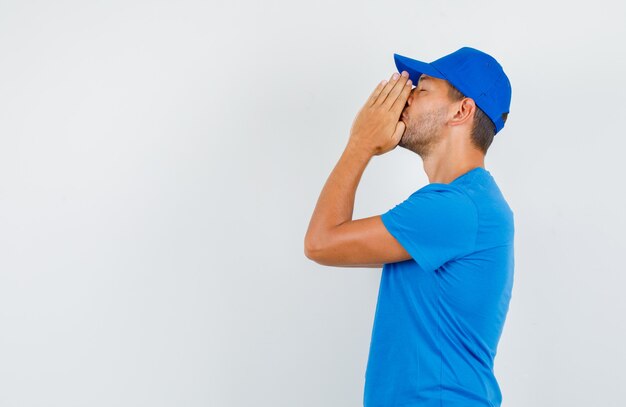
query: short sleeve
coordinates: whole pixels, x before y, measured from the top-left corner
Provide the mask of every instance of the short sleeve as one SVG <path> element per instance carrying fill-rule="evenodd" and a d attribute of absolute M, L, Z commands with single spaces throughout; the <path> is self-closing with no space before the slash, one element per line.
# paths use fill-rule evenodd
<path fill-rule="evenodd" d="M 475 250 L 476 238 L 478 226 L 478 215 L 476 207 L 470 197 L 460 190 L 443 184 L 430 184 L 411 195 L 403 202 L 381 215 L 382 221 L 387 229 L 422 268 L 428 271 L 436 270 L 447 262 L 470 253 Z"/>

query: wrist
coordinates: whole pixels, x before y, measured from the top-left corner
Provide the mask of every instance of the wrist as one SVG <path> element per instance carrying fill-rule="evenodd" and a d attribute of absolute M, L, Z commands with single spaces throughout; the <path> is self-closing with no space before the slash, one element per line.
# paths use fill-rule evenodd
<path fill-rule="evenodd" d="M 371 159 L 375 154 L 374 152 L 360 145 L 352 143 L 348 143 L 345 149 L 345 152 L 350 155 L 366 160 Z"/>

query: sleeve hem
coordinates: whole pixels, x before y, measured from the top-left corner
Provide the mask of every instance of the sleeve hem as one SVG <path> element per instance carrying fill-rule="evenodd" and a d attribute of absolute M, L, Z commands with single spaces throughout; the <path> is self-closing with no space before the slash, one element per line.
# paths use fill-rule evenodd
<path fill-rule="evenodd" d="M 436 270 L 420 250 L 414 246 L 413 247 L 409 244 L 409 240 L 397 225 L 395 221 L 392 219 L 391 214 L 388 212 L 382 215 L 381 214 L 381 219 L 388 231 L 402 246 L 421 267 L 427 270 L 432 271 Z"/>

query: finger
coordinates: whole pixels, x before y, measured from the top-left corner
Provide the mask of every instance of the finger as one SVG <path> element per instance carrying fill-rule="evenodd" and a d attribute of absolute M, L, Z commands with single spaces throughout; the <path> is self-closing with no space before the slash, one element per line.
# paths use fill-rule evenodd
<path fill-rule="evenodd" d="M 382 80 L 374 90 L 368 99 L 368 106 L 370 106 L 374 104 L 382 91 L 387 83 L 387 80 Z"/>
<path fill-rule="evenodd" d="M 391 107 L 390 110 L 399 116 L 406 105 L 407 100 L 413 87 L 412 88 L 412 83 L 410 79 L 409 79 Z"/>
<path fill-rule="evenodd" d="M 379 106 L 383 104 L 392 90 L 396 84 L 402 77 L 403 76 L 399 76 L 399 77 L 394 79 L 395 72 L 390 78 L 388 82 L 384 87 L 380 93 L 376 101 L 375 100 L 375 104 Z"/>
<path fill-rule="evenodd" d="M 383 103 L 383 107 L 385 107 L 389 110 L 391 110 L 394 104 L 403 91 L 407 86 L 406 84 L 409 79 L 408 76 L 400 76 L 396 81 L 396 82 Z"/>

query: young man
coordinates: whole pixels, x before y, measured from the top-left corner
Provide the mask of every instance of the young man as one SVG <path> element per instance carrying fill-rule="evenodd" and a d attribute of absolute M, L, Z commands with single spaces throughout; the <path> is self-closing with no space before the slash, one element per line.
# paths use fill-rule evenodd
<path fill-rule="evenodd" d="M 377 86 L 355 118 L 346 148 L 323 188 L 310 222 L 304 243 L 306 256 L 324 266 L 383 267 L 365 378 L 364 407 L 418 406 L 449 407 L 501 406 L 502 396 L 494 372 L 494 360 L 511 298 L 514 269 L 514 215 L 490 172 L 484 168 L 484 157 L 494 137 L 504 126 L 510 107 L 511 85 L 500 64 L 491 56 L 474 48 L 464 47 L 431 63 L 423 62 L 393 54 L 398 73 Z M 371 158 L 392 150 L 398 145 L 417 153 L 421 158 L 430 182 L 382 215 L 352 221 L 355 193 L 362 174 Z"/>

